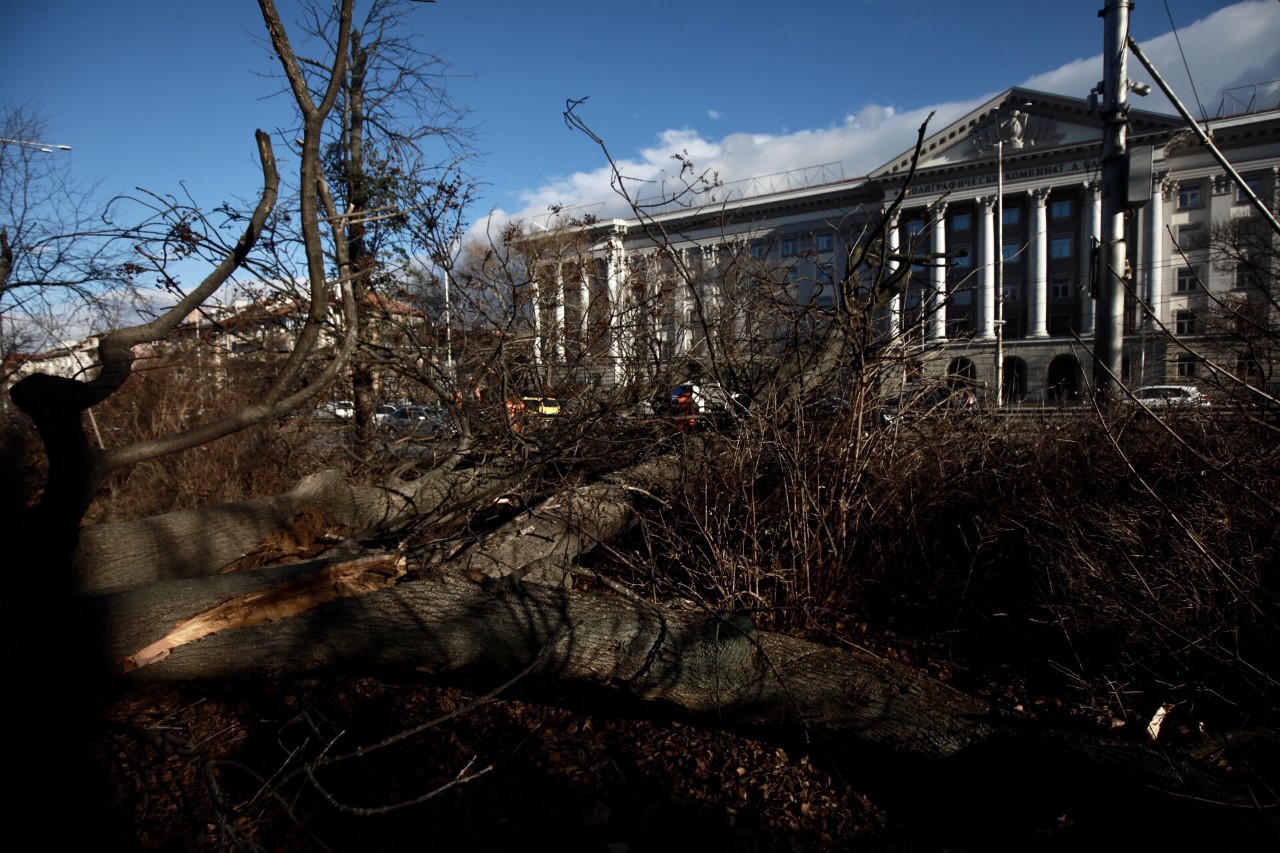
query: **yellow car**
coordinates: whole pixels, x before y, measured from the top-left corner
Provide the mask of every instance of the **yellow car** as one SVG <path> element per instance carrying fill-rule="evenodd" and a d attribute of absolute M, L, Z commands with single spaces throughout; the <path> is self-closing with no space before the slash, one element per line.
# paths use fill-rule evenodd
<path fill-rule="evenodd" d="M 545 416 L 554 416 L 559 414 L 561 410 L 561 400 L 551 397 L 531 397 L 522 397 L 523 410 L 527 413 Z"/>

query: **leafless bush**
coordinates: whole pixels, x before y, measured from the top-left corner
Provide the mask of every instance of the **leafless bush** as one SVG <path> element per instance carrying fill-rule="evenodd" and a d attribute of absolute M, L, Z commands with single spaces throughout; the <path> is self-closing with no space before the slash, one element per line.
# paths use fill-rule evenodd
<path fill-rule="evenodd" d="M 1181 702 L 1227 695 L 1233 703 L 1263 697 L 1273 708 L 1280 689 L 1274 651 L 1280 616 L 1276 568 L 1280 551 L 1274 522 L 1280 479 L 1280 460 L 1264 433 L 1241 418 L 1182 418 L 1173 434 L 1148 417 L 1106 423 L 1071 447 L 1054 447 L 1055 466 L 1044 465 L 1045 481 L 1020 501 L 1028 530 L 1051 534 L 1026 537 L 1031 565 L 1039 567 L 1038 602 L 1070 641 L 1082 677 L 1133 685 Z"/>
<path fill-rule="evenodd" d="M 1280 617 L 1276 571 L 1280 542 L 1273 520 L 1280 497 L 1280 455 L 1247 420 L 1233 417 L 1174 419 L 1173 434 L 1144 415 L 997 422 L 983 417 L 942 417 L 884 428 L 870 426 L 866 401 L 854 401 L 851 409 L 818 419 L 801 411 L 790 424 L 782 411 L 740 425 L 706 467 L 689 473 L 682 502 L 655 515 L 646 539 L 666 584 L 659 594 L 689 598 L 713 610 L 750 612 L 757 625 L 794 630 L 831 629 L 863 618 L 891 625 L 920 639 L 947 635 L 947 648 L 971 667 L 1030 663 L 1086 705 L 1122 715 L 1121 689 L 1169 701 L 1233 702 L 1256 708 L 1274 706 L 1280 682 L 1273 651 Z"/>
<path fill-rule="evenodd" d="M 320 416 L 303 415 L 269 421 L 223 439 L 176 455 L 150 460 L 112 475 L 85 519 L 89 523 L 109 522 L 288 491 L 305 475 L 324 466 L 359 472 L 360 463 L 346 452 L 341 422 Z M 177 432 L 186 424 L 234 409 L 252 397 L 262 379 L 251 364 L 238 366 L 234 373 L 195 361 L 195 355 L 179 353 L 165 358 L 163 364 L 143 365 L 129 383 L 89 415 L 86 429 L 92 443 L 108 448 Z"/>

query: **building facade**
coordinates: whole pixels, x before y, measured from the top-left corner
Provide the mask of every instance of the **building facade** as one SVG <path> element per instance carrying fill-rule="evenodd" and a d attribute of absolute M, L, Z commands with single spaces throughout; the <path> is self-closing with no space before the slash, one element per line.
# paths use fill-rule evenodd
<path fill-rule="evenodd" d="M 1085 101 L 1014 87 L 925 139 L 913 170 L 913 148 L 863 177 L 778 187 L 743 198 L 724 188 L 709 187 L 696 205 L 581 226 L 591 236 L 585 263 L 556 263 L 540 285 L 544 305 L 536 322 L 539 357 L 552 362 L 592 349 L 606 376 L 618 382 L 665 363 L 699 358 L 711 334 L 740 341 L 757 353 L 787 348 L 775 338 L 804 334 L 805 318 L 836 310 L 850 247 L 882 225 L 892 256 L 881 267 L 935 258 L 914 264 L 901 292 L 877 311 L 876 330 L 887 342 L 916 352 L 927 373 L 958 378 L 990 394 L 1000 373 L 1006 400 L 1034 394 L 1077 396 L 1090 385 L 1094 320 L 1095 252 L 1102 230 L 1102 121 Z M 1259 219 L 1249 193 L 1276 212 L 1280 145 L 1280 110 L 1274 105 L 1204 122 L 1204 127 L 1250 189 L 1244 192 L 1177 117 L 1134 110 L 1129 116 L 1130 177 L 1125 228 L 1128 260 L 1123 379 L 1131 385 L 1170 380 L 1196 381 L 1208 357 L 1205 345 L 1214 328 L 1209 315 L 1258 288 L 1271 288 L 1261 303 L 1274 305 L 1274 251 L 1270 256 L 1271 276 L 1243 272 L 1212 247 L 1224 224 Z M 749 283 L 767 274 L 785 285 L 767 296 Z M 1215 364 L 1236 364 L 1228 354 L 1214 352 Z"/>

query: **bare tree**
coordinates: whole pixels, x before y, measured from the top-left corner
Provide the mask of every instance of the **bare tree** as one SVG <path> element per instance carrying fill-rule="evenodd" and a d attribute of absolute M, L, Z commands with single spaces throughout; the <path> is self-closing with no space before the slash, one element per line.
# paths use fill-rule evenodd
<path fill-rule="evenodd" d="M 344 34 L 338 9 L 326 3 L 306 4 L 297 34 L 300 81 L 316 94 L 336 79 L 339 98 L 324 124 L 321 156 L 339 217 L 333 224 L 344 229 L 359 323 L 351 331 L 361 343 L 349 367 L 356 433 L 367 441 L 373 411 L 379 400 L 378 377 L 390 368 L 385 352 L 380 352 L 370 325 L 385 322 L 388 301 L 404 301 L 407 270 L 417 264 L 446 269 L 461 233 L 461 217 L 475 191 L 475 182 L 464 172 L 471 155 L 467 111 L 454 103 L 447 90 L 452 68 L 439 56 L 422 50 L 411 34 L 416 3 L 406 0 L 375 0 Z M 332 77 L 332 58 L 344 52 L 349 58 L 339 77 Z M 446 377 L 429 376 L 433 393 L 441 392 Z"/>
<path fill-rule="evenodd" d="M 129 285 L 136 267 L 128 265 L 93 207 L 93 188 L 72 178 L 66 146 L 47 142 L 48 125 L 33 106 L 0 102 L 0 352 L 7 358 L 14 352 L 48 347 L 102 321 L 104 302 L 109 290 Z"/>
<path fill-rule="evenodd" d="M 1213 351 L 1205 355 L 1219 367 L 1208 376 L 1223 397 L 1274 411 L 1280 406 L 1280 245 L 1274 231 L 1258 216 L 1245 216 L 1214 224 L 1208 235 L 1209 260 L 1221 275 L 1235 278 L 1235 289 L 1227 298 L 1213 299 L 1206 312 L 1203 331 L 1214 341 Z"/>

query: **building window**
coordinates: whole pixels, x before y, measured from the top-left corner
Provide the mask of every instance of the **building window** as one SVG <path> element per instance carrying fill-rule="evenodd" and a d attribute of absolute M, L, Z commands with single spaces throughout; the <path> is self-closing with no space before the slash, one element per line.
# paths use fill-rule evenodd
<path fill-rule="evenodd" d="M 767 247 L 765 243 L 761 241 L 756 241 L 751 246 L 751 253 L 754 258 L 759 259 L 764 259 L 767 254 Z"/>
<path fill-rule="evenodd" d="M 1180 310 L 1175 312 L 1174 316 L 1175 322 L 1175 333 L 1180 336 L 1194 335 L 1196 332 L 1196 321 L 1195 312 L 1188 310 Z"/>
<path fill-rule="evenodd" d="M 1235 376 L 1243 382 L 1255 388 L 1261 387 L 1263 380 L 1263 374 L 1257 360 L 1247 356 L 1237 356 Z"/>
<path fill-rule="evenodd" d="M 832 252 L 834 243 L 833 235 L 829 232 L 822 232 L 817 235 L 816 242 L 816 250 L 821 253 Z"/>
<path fill-rule="evenodd" d="M 784 237 L 781 243 L 781 251 L 782 257 L 793 257 L 797 255 L 798 240 L 794 237 Z"/>
<path fill-rule="evenodd" d="M 1061 219 L 1070 217 L 1072 214 L 1072 203 L 1071 199 L 1052 201 L 1050 208 L 1050 216 L 1054 219 Z"/>
<path fill-rule="evenodd" d="M 1071 274 L 1059 274 L 1051 277 L 1050 286 L 1050 298 L 1054 300 L 1066 300 L 1072 298 L 1073 283 Z"/>
<path fill-rule="evenodd" d="M 1263 188 L 1263 181 L 1262 176 L 1257 174 L 1244 176 L 1244 183 L 1253 194 L 1255 196 L 1261 199 Z M 1236 199 L 1237 203 L 1244 204 L 1250 203 L 1249 195 L 1241 188 L 1237 188 L 1237 194 Z"/>
<path fill-rule="evenodd" d="M 923 220 L 917 220 L 913 220 L 907 224 L 907 234 L 914 237 L 922 235 L 925 230 L 925 224 Z"/>
<path fill-rule="evenodd" d="M 971 215 L 967 212 L 954 214 L 951 219 L 951 226 L 954 231 L 967 231 L 971 230 Z"/>
<path fill-rule="evenodd" d="M 1240 290 L 1262 289 L 1262 280 L 1257 263 L 1238 263 L 1235 269 L 1235 289 Z"/>
<path fill-rule="evenodd" d="M 1021 297 L 1021 288 L 1020 281 L 1015 279 L 1011 280 L 1006 279 L 1003 286 L 1004 300 L 1005 303 L 1016 303 L 1020 301 Z"/>
<path fill-rule="evenodd" d="M 1073 241 L 1071 236 L 1061 236 L 1059 237 L 1052 237 L 1050 245 L 1050 258 L 1055 260 L 1068 259 L 1073 256 Z"/>
<path fill-rule="evenodd" d="M 1004 226 L 1018 225 L 1020 222 L 1020 208 L 1016 207 L 1005 207 L 1002 211 L 1002 222 Z"/>
<path fill-rule="evenodd" d="M 1181 378 L 1192 378 L 1196 376 L 1198 359 L 1193 355 L 1189 353 L 1183 353 L 1178 355 L 1176 362 L 1176 375 Z"/>
<path fill-rule="evenodd" d="M 1201 247 L 1201 242 L 1200 238 L 1201 230 L 1201 223 L 1190 223 L 1179 226 L 1178 231 L 1178 248 L 1183 251 L 1193 251 Z"/>
<path fill-rule="evenodd" d="M 1190 209 L 1199 209 L 1202 205 L 1201 190 L 1201 186 L 1199 182 L 1179 187 L 1177 208 L 1181 210 Z"/>
<path fill-rule="evenodd" d="M 968 287 L 961 287 L 951 292 L 950 299 L 952 305 L 960 307 L 965 307 L 973 305 L 973 291 Z"/>
<path fill-rule="evenodd" d="M 1199 285 L 1199 279 L 1198 270 L 1193 267 L 1180 267 L 1177 273 L 1176 291 L 1180 293 L 1186 293 L 1196 291 Z"/>
<path fill-rule="evenodd" d="M 951 260 L 951 264 L 954 268 L 961 269 L 967 269 L 972 267 L 972 252 L 969 246 L 957 246 L 955 250 L 957 252 L 957 256 Z"/>

